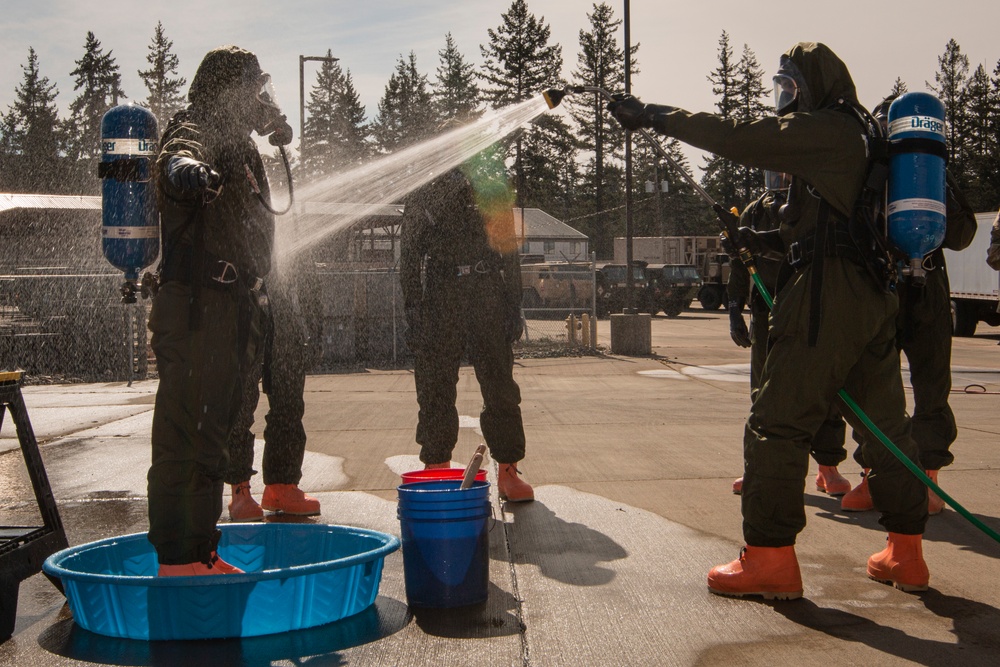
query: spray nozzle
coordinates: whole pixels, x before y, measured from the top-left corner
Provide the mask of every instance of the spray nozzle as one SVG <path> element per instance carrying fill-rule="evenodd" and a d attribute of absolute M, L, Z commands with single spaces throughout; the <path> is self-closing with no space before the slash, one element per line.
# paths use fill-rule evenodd
<path fill-rule="evenodd" d="M 604 94 L 610 98 L 610 96 L 601 88 L 576 85 L 571 85 L 561 89 L 553 88 L 544 91 L 542 94 L 549 108 L 552 109 L 559 105 L 563 98 L 568 94 L 575 94 L 587 92 L 596 92 Z"/>

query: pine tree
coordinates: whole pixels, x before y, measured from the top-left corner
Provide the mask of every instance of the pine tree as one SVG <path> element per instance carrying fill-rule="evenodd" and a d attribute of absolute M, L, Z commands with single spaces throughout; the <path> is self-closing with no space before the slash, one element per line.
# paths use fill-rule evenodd
<path fill-rule="evenodd" d="M 66 123 L 66 152 L 69 158 L 75 161 L 72 178 L 75 186 L 85 191 L 96 191 L 97 183 L 95 176 L 97 162 L 100 156 L 100 125 L 104 113 L 126 97 L 121 87 L 121 77 L 112 50 L 105 54 L 93 32 L 87 32 L 85 52 L 71 73 L 75 78 L 74 90 L 82 91 L 70 104 L 70 116 Z"/>
<path fill-rule="evenodd" d="M 740 121 L 752 121 L 767 116 L 771 111 L 764 101 L 770 92 L 763 84 L 764 71 L 752 50 L 744 43 L 741 57 L 736 67 L 736 108 L 734 112 L 734 118 Z M 736 170 L 738 187 L 734 204 L 742 208 L 756 198 L 763 191 L 764 179 L 761 170 L 738 165 Z"/>
<path fill-rule="evenodd" d="M 584 173 L 584 181 L 580 187 L 581 201 L 593 203 L 589 210 L 598 214 L 589 222 L 595 230 L 594 239 L 595 250 L 603 257 L 613 251 L 612 218 L 604 210 L 617 207 L 621 202 L 624 183 L 619 177 L 612 181 L 608 166 L 617 178 L 622 175 L 621 162 L 624 156 L 624 131 L 605 110 L 606 101 L 601 94 L 569 96 L 563 102 L 575 124 L 578 142 L 593 152 L 593 158 Z M 572 84 L 581 86 L 598 87 L 610 91 L 619 91 L 624 89 L 625 69 L 624 47 L 619 45 L 616 33 L 622 23 L 621 19 L 615 19 L 613 10 L 605 3 L 601 3 L 588 15 L 591 31 L 580 30 L 579 37 L 581 49 L 577 57 L 577 68 L 572 74 Z M 635 55 L 638 49 L 637 45 L 632 48 L 632 74 L 638 73 Z"/>
<path fill-rule="evenodd" d="M 718 115 L 726 119 L 736 119 L 739 109 L 738 91 L 739 87 L 737 65 L 734 61 L 728 33 L 724 30 L 720 37 L 718 54 L 719 64 L 707 78 L 712 84 L 712 92 L 718 96 L 716 107 Z M 706 159 L 702 181 L 702 185 L 712 198 L 726 206 L 739 205 L 741 201 L 740 190 L 742 179 L 739 164 L 719 156 L 713 155 Z"/>
<path fill-rule="evenodd" d="M 172 52 L 173 42 L 166 38 L 162 23 L 158 20 L 146 59 L 150 66 L 149 70 L 139 70 L 138 73 L 149 93 L 144 104 L 157 118 L 158 126 L 162 131 L 173 114 L 185 106 L 185 98 L 182 92 L 187 83 L 185 78 L 176 76 L 180 59 Z"/>
<path fill-rule="evenodd" d="M 897 97 L 902 95 L 908 92 L 908 88 L 905 82 L 902 81 L 900 77 L 897 77 L 889 93 L 886 97 Z"/>
<path fill-rule="evenodd" d="M 998 138 L 995 132 L 995 122 L 996 111 L 993 84 L 983 65 L 980 64 L 969 78 L 963 94 L 966 104 L 965 132 L 963 137 L 966 154 L 965 193 L 974 210 L 981 211 L 991 210 L 997 207 L 998 197 L 996 168 L 997 164 Z"/>
<path fill-rule="evenodd" d="M 332 51 L 328 51 L 317 74 L 317 80 L 310 93 L 303 137 L 300 143 L 302 159 L 302 175 L 308 181 L 357 164 L 368 154 L 367 138 L 368 130 L 365 124 L 365 112 L 355 88 L 349 71 L 345 72 L 332 56 Z"/>
<path fill-rule="evenodd" d="M 451 33 L 447 33 L 444 49 L 438 52 L 440 60 L 437 70 L 437 79 L 433 87 L 433 97 L 438 120 L 457 119 L 464 122 L 475 118 L 482 114 L 479 108 L 480 94 L 476 80 L 475 67 L 466 61 L 455 43 Z"/>
<path fill-rule="evenodd" d="M 411 51 L 406 60 L 401 56 L 387 85 L 372 127 L 373 135 L 379 149 L 387 154 L 428 137 L 436 127 L 435 117 L 429 85 L 426 75 L 420 74 L 417 68 L 415 53 Z"/>
<path fill-rule="evenodd" d="M 498 109 L 524 101 L 561 82 L 562 56 L 559 44 L 549 45 L 551 30 L 549 26 L 529 13 L 525 0 L 514 0 L 507 12 L 501 15 L 502 23 L 495 29 L 488 29 L 489 44 L 480 46 L 483 62 L 480 75 L 485 84 L 481 89 L 484 100 L 493 108 Z M 556 169 L 556 164 L 542 165 L 543 161 L 556 156 L 556 152 L 574 145 L 568 126 L 555 116 L 547 115 L 539 119 L 540 127 L 529 129 L 516 137 L 511 146 L 513 154 L 515 179 L 519 206 L 527 206 L 529 201 L 538 206 L 544 206 L 544 201 L 538 197 L 550 184 L 528 183 L 529 167 L 525 164 L 529 156 L 533 163 L 529 169 L 537 176 L 550 168 Z"/>
<path fill-rule="evenodd" d="M 968 185 L 965 173 L 965 155 L 964 138 L 966 117 L 965 102 L 965 85 L 968 77 L 969 63 L 968 57 L 962 53 L 959 45 L 954 39 L 950 39 L 943 54 L 938 58 L 939 70 L 935 74 L 936 86 L 926 82 L 928 89 L 934 92 L 945 106 L 945 114 L 949 164 L 949 169 L 963 186 Z"/>
<path fill-rule="evenodd" d="M 58 92 L 56 85 L 40 74 L 37 53 L 29 46 L 28 63 L 22 67 L 24 75 L 21 85 L 15 90 L 15 101 L 8 109 L 7 114 L 0 114 L 0 177 L 3 190 L 34 192 L 49 192 L 58 191 L 63 179 L 60 173 L 60 132 L 58 114 L 55 102 Z"/>

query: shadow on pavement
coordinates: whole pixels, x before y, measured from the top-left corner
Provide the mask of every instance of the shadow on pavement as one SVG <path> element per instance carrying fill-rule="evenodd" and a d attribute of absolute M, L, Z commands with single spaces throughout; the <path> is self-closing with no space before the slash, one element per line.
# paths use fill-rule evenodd
<path fill-rule="evenodd" d="M 767 603 L 778 613 L 795 623 L 838 639 L 861 643 L 883 653 L 927 666 L 995 664 L 1000 641 L 995 629 L 1000 621 L 1000 610 L 972 600 L 945 595 L 933 589 L 913 597 L 935 615 L 952 620 L 956 643 L 913 637 L 900 630 L 843 610 L 819 606 L 807 599 L 788 603 Z"/>
<path fill-rule="evenodd" d="M 69 659 L 110 665 L 172 667 L 179 665 L 210 665 L 221 667 L 232 665 L 272 665 L 275 661 L 294 660 L 295 664 L 334 665 L 346 664 L 338 652 L 395 634 L 406 626 L 410 618 L 405 604 L 393 599 L 380 596 L 371 607 L 353 616 L 324 626 L 291 632 L 257 637 L 211 640 L 183 641 L 147 641 L 113 638 L 93 633 L 76 626 L 67 610 L 61 613 L 61 618 L 39 636 L 38 643 L 46 651 Z M 302 656 L 314 656 L 303 661 Z"/>
<path fill-rule="evenodd" d="M 599 564 L 625 558 L 629 554 L 622 546 L 604 534 L 583 524 L 563 520 L 541 502 L 537 500 L 526 504 L 507 504 L 504 510 L 515 518 L 514 523 L 504 524 L 508 535 L 511 560 L 516 564 L 536 565 L 543 576 L 568 584 L 580 586 L 598 586 L 610 583 L 615 577 L 614 571 Z"/>

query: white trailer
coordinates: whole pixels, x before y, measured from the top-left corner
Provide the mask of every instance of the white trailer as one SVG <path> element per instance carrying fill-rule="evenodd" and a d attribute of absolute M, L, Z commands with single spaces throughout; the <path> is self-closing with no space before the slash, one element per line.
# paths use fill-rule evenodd
<path fill-rule="evenodd" d="M 945 259 L 950 285 L 954 336 L 974 336 L 978 322 L 982 321 L 992 326 L 1000 325 L 1000 273 L 990 268 L 986 261 L 987 252 L 990 242 L 990 232 L 996 213 L 981 213 L 976 215 L 978 226 L 977 233 L 969 247 L 961 251 L 944 250 Z"/>

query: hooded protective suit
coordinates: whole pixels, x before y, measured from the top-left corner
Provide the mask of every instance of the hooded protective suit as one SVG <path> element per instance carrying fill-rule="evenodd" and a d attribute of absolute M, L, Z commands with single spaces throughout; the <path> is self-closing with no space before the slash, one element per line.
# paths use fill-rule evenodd
<path fill-rule="evenodd" d="M 502 464 L 516 463 L 525 456 L 525 438 L 520 409 L 520 390 L 514 379 L 512 342 L 521 336 L 520 298 L 521 283 L 510 196 L 505 183 L 489 178 L 479 178 L 472 162 L 442 175 L 407 199 L 401 241 L 400 273 L 409 330 L 407 341 L 415 355 L 414 371 L 419 411 L 416 440 L 421 446 L 420 460 L 429 465 L 449 461 L 459 433 L 459 417 L 456 405 L 458 374 L 463 354 L 467 352 L 476 372 L 484 403 L 480 418 L 481 431 L 494 459 Z"/>
<path fill-rule="evenodd" d="M 148 474 L 149 540 L 156 548 L 161 566 L 209 561 L 219 538 L 216 523 L 222 511 L 223 474 L 228 464 L 227 437 L 238 406 L 242 374 L 248 373 L 260 342 L 259 331 L 263 315 L 258 298 L 262 280 L 270 268 L 275 221 L 258 196 L 268 197 L 267 180 L 259 153 L 250 137 L 264 113 L 257 101 L 262 73 L 255 54 L 230 45 L 209 52 L 199 67 L 189 91 L 190 106 L 173 117 L 162 137 L 157 179 L 163 246 L 159 290 L 153 302 L 149 325 L 159 376 L 152 430 L 152 463 Z M 206 172 L 211 169 L 220 181 L 198 189 L 171 178 L 172 158 L 185 158 Z"/>
<path fill-rule="evenodd" d="M 912 460 L 917 460 L 917 449 L 909 433 L 895 334 L 896 296 L 876 283 L 854 249 L 830 243 L 823 257 L 822 289 L 818 296 L 819 332 L 813 345 L 810 340 L 811 303 L 810 284 L 816 279 L 815 258 L 798 263 L 776 296 L 771 319 L 771 346 L 747 423 L 744 445 L 745 470 L 742 500 L 744 538 L 750 546 L 781 547 L 792 545 L 805 524 L 803 496 L 811 439 L 826 418 L 839 390 L 844 388 L 874 422 Z M 841 234 L 864 183 L 867 166 L 865 129 L 854 115 L 843 110 L 840 101 L 857 104 L 855 87 L 846 66 L 828 47 L 817 43 L 798 43 L 785 54 L 801 75 L 799 107 L 785 115 L 744 122 L 667 107 L 645 105 L 639 118 L 628 118 L 637 127 L 648 127 L 745 165 L 794 175 L 789 194 L 790 207 L 779 228 L 784 246 L 809 243 L 817 232 L 822 199 L 829 205 L 834 233 Z M 864 457 L 873 468 L 869 486 L 882 523 L 891 533 L 922 534 L 927 517 L 927 492 L 921 483 L 884 446 L 869 438 Z M 865 427 L 845 409 L 845 415 L 855 428 Z"/>

